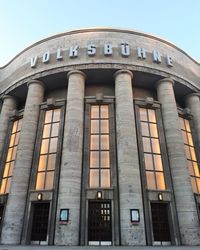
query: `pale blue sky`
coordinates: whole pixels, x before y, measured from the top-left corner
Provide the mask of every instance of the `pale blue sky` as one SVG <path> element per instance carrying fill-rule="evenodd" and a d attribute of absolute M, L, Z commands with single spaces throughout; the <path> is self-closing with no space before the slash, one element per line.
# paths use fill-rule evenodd
<path fill-rule="evenodd" d="M 46 37 L 73 29 L 104 26 L 130 29 L 137 30 L 155 35 L 165 39 L 173 43 L 182 49 L 195 59 L 200 62 L 200 0 L 76 0 L 72 1 L 68 0 L 0 0 L 0 66 L 2 66 L 12 59 L 18 53 L 28 46 Z"/>

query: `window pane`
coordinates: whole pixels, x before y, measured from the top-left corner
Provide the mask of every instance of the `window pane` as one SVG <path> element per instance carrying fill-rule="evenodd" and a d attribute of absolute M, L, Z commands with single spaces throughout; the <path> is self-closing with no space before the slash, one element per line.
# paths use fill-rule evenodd
<path fill-rule="evenodd" d="M 49 143 L 49 139 L 43 139 L 42 142 L 41 149 L 40 153 L 42 154 L 46 154 L 48 151 Z"/>
<path fill-rule="evenodd" d="M 0 194 L 4 194 L 5 192 L 6 184 L 6 180 L 8 179 L 3 179 L 1 183 L 1 185 Z"/>
<path fill-rule="evenodd" d="M 188 141 L 190 146 L 193 146 L 193 141 L 191 133 L 188 133 Z"/>
<path fill-rule="evenodd" d="M 53 153 L 57 151 L 57 144 L 58 138 L 54 138 L 50 139 L 50 142 L 49 153 Z"/>
<path fill-rule="evenodd" d="M 99 151 L 90 151 L 90 168 L 99 168 Z"/>
<path fill-rule="evenodd" d="M 11 184 L 11 177 L 7 179 L 6 188 L 5 193 L 9 193 Z"/>
<path fill-rule="evenodd" d="M 195 147 L 190 147 L 191 157 L 192 160 L 195 161 L 196 161 L 196 154 L 194 148 Z"/>
<path fill-rule="evenodd" d="M 153 170 L 153 164 L 152 155 L 150 154 L 144 154 L 145 165 L 145 169 L 149 170 Z"/>
<path fill-rule="evenodd" d="M 38 171 L 42 171 L 46 169 L 46 167 L 47 155 L 41 155 L 39 160 Z"/>
<path fill-rule="evenodd" d="M 108 170 L 102 169 L 101 172 L 101 187 L 105 188 L 109 188 L 110 186 L 110 170 Z"/>
<path fill-rule="evenodd" d="M 196 182 L 198 191 L 199 194 L 200 192 L 200 178 L 196 178 Z"/>
<path fill-rule="evenodd" d="M 55 168 L 56 158 L 56 154 L 50 154 L 48 157 L 47 171 L 48 170 L 54 170 Z"/>
<path fill-rule="evenodd" d="M 108 118 L 108 105 L 101 105 L 101 118 Z"/>
<path fill-rule="evenodd" d="M 197 178 L 198 177 L 200 176 L 199 173 L 199 168 L 197 162 L 193 162 L 194 174 Z"/>
<path fill-rule="evenodd" d="M 44 172 L 42 173 L 38 173 L 37 176 L 36 186 L 36 190 L 40 190 L 44 189 L 44 183 L 45 173 Z"/>
<path fill-rule="evenodd" d="M 149 132 L 148 123 L 144 122 L 141 122 L 141 131 L 143 136 L 149 136 Z"/>
<path fill-rule="evenodd" d="M 45 124 L 48 123 L 50 123 L 52 119 L 52 110 L 48 110 L 47 112 L 46 110 L 45 119 Z"/>
<path fill-rule="evenodd" d="M 151 139 L 153 152 L 156 153 L 160 153 L 160 149 L 159 140 L 157 139 Z"/>
<path fill-rule="evenodd" d="M 186 132 L 182 130 L 182 133 L 184 144 L 188 144 L 187 133 Z"/>
<path fill-rule="evenodd" d="M 109 133 L 109 120 L 101 120 L 101 133 Z"/>
<path fill-rule="evenodd" d="M 151 137 L 155 137 L 158 138 L 158 136 L 157 125 L 155 124 L 149 124 L 150 126 L 150 131 Z"/>
<path fill-rule="evenodd" d="M 191 130 L 190 129 L 190 125 L 188 120 L 185 119 L 185 123 L 186 129 L 189 133 Z"/>
<path fill-rule="evenodd" d="M 196 182 L 194 177 L 191 177 L 192 189 L 194 193 L 198 193 Z"/>
<path fill-rule="evenodd" d="M 6 161 L 7 162 L 11 160 L 12 153 L 12 149 L 11 147 L 8 151 Z"/>
<path fill-rule="evenodd" d="M 151 152 L 150 139 L 148 138 L 143 138 L 143 144 L 144 152 Z"/>
<path fill-rule="evenodd" d="M 154 158 L 155 170 L 162 171 L 163 171 L 163 169 L 161 155 L 155 155 L 153 156 Z"/>
<path fill-rule="evenodd" d="M 148 112 L 149 122 L 151 122 L 156 123 L 156 119 L 155 110 L 149 109 L 148 108 Z"/>
<path fill-rule="evenodd" d="M 4 169 L 3 177 L 7 177 L 9 173 L 9 171 L 10 163 L 6 163 Z"/>
<path fill-rule="evenodd" d="M 93 188 L 99 187 L 99 170 L 94 169 L 90 169 L 90 187 Z"/>
<path fill-rule="evenodd" d="M 49 124 L 47 125 L 45 125 L 43 131 L 43 136 L 41 137 L 45 138 L 50 137 L 50 131 L 51 125 Z"/>
<path fill-rule="evenodd" d="M 185 145 L 185 152 L 187 159 L 191 159 L 190 153 L 189 146 Z"/>
<path fill-rule="evenodd" d="M 13 174 L 14 168 L 14 163 L 16 162 L 13 161 L 11 162 L 10 162 L 9 175 L 10 176 L 14 175 Z"/>
<path fill-rule="evenodd" d="M 13 134 L 10 139 L 10 142 L 9 147 L 12 147 L 14 145 L 15 135 L 16 134 Z"/>
<path fill-rule="evenodd" d="M 143 108 L 141 108 L 139 109 L 140 115 L 140 120 L 143 121 L 148 121 L 147 116 L 147 110 Z"/>
<path fill-rule="evenodd" d="M 91 108 L 91 118 L 99 118 L 99 106 L 95 105 L 92 105 Z"/>
<path fill-rule="evenodd" d="M 17 131 L 20 131 L 21 129 L 22 123 L 22 119 L 20 119 L 19 118 L 18 123 Z"/>
<path fill-rule="evenodd" d="M 56 123 L 52 124 L 52 126 L 51 137 L 58 136 L 59 132 L 59 123 Z"/>
<path fill-rule="evenodd" d="M 188 161 L 188 165 L 189 173 L 190 175 L 194 175 L 194 170 L 192 161 L 188 160 L 187 163 Z"/>
<path fill-rule="evenodd" d="M 18 145 L 19 141 L 20 132 L 17 132 L 15 135 L 15 140 L 14 144 L 17 145 Z"/>
<path fill-rule="evenodd" d="M 99 133 L 99 120 L 91 120 L 91 133 Z"/>
<path fill-rule="evenodd" d="M 14 146 L 13 149 L 12 156 L 12 160 L 15 160 L 16 159 L 17 147 L 18 146 Z"/>
<path fill-rule="evenodd" d="M 159 172 L 156 172 L 157 189 L 158 188 L 160 190 L 165 190 L 165 187 L 164 174 Z"/>
<path fill-rule="evenodd" d="M 53 122 L 61 121 L 60 120 L 60 116 L 61 110 L 59 109 L 55 109 L 53 113 Z"/>
<path fill-rule="evenodd" d="M 101 151 L 101 167 L 104 168 L 110 168 L 110 155 L 109 151 Z"/>
<path fill-rule="evenodd" d="M 17 130 L 17 121 L 16 121 L 13 123 L 12 134 L 16 132 Z"/>
<path fill-rule="evenodd" d="M 90 149 L 99 149 L 99 135 L 91 135 L 90 142 Z"/>
<path fill-rule="evenodd" d="M 46 190 L 51 189 L 53 188 L 54 175 L 54 172 L 52 171 L 48 172 L 47 172 L 46 176 L 46 180 L 45 187 L 46 185 L 45 189 L 48 189 Z"/>
<path fill-rule="evenodd" d="M 101 135 L 101 149 L 108 150 L 109 148 L 109 135 Z"/>
<path fill-rule="evenodd" d="M 152 189 L 155 190 L 156 189 L 155 178 L 154 173 L 149 171 L 146 171 L 147 183 L 147 185 L 148 189 Z"/>
<path fill-rule="evenodd" d="M 180 121 L 181 129 L 184 130 L 185 130 L 185 126 L 184 119 L 180 117 Z"/>

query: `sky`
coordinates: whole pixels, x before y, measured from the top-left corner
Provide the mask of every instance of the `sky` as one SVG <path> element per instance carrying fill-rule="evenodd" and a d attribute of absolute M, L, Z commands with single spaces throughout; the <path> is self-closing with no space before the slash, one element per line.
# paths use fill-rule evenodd
<path fill-rule="evenodd" d="M 6 64 L 15 56 L 24 49 L 34 43 L 44 38 L 60 33 L 81 28 L 102 27 L 124 28 L 152 34 L 171 42 L 183 50 L 200 63 L 200 0 L 73 0 L 0 0 L 0 67 Z"/>

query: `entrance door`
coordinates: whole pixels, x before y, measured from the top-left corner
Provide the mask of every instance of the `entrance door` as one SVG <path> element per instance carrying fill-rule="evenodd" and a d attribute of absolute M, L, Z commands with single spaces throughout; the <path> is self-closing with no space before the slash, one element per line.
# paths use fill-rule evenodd
<path fill-rule="evenodd" d="M 168 204 L 160 203 L 151 203 L 151 208 L 152 218 L 153 228 L 154 244 L 166 245 L 171 243 L 170 231 L 169 227 L 168 214 Z"/>
<path fill-rule="evenodd" d="M 31 241 L 38 242 L 39 245 L 41 241 L 47 241 L 48 220 L 49 216 L 49 203 L 36 203 L 34 204 L 33 205 L 33 217 L 32 222 L 31 237 Z"/>
<path fill-rule="evenodd" d="M 89 201 L 88 216 L 88 241 L 89 245 L 111 245 L 112 243 L 112 227 L 111 206 L 111 202 L 109 201 Z"/>
<path fill-rule="evenodd" d="M 3 220 L 3 218 L 4 206 L 2 205 L 0 205 L 0 227 L 1 229 L 1 224 Z"/>

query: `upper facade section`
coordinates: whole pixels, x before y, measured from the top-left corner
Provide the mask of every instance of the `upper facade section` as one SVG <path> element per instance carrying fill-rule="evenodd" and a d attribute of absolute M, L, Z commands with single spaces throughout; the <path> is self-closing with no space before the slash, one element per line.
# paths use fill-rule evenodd
<path fill-rule="evenodd" d="M 0 69 L 0 94 L 6 93 L 9 89 L 22 84 L 28 81 L 32 78 L 39 78 L 43 76 L 73 69 L 79 69 L 84 70 L 89 69 L 106 68 L 119 69 L 124 68 L 136 71 L 146 72 L 165 77 L 170 77 L 175 80 L 191 86 L 199 92 L 200 86 L 199 80 L 200 78 L 200 65 L 183 51 L 172 44 L 159 38 L 150 35 L 132 31 L 116 29 L 99 28 L 87 29 L 68 32 L 56 35 L 38 42 L 29 47 L 16 56 L 12 61 Z"/>

